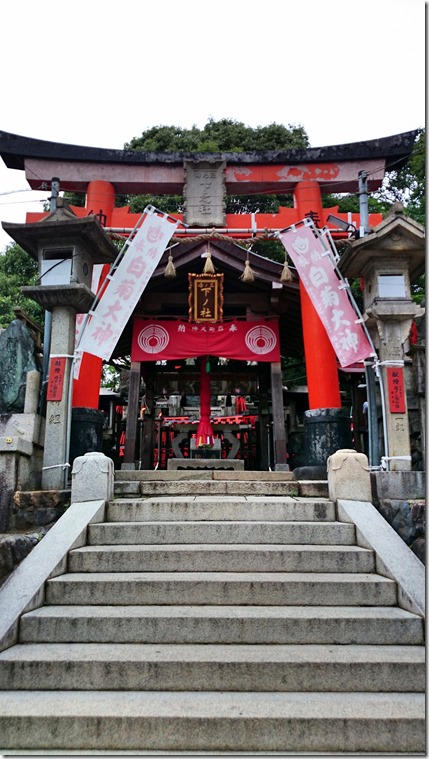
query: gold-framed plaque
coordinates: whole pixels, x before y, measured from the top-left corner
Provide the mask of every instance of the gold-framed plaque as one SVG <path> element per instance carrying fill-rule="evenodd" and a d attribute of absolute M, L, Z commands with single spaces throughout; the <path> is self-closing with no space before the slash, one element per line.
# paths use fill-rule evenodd
<path fill-rule="evenodd" d="M 223 288 L 224 274 L 193 274 L 188 274 L 189 286 L 189 294 L 188 298 L 189 308 L 189 321 L 201 323 L 208 322 L 214 322 L 222 320 L 223 316 Z"/>

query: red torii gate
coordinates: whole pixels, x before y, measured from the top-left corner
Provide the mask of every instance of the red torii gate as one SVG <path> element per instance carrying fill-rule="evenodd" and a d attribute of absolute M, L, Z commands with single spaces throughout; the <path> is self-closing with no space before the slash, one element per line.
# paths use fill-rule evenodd
<path fill-rule="evenodd" d="M 336 209 L 322 208 L 322 193 L 357 192 L 359 174 L 365 173 L 368 191 L 378 190 L 387 169 L 402 167 L 411 153 L 417 131 L 371 141 L 327 147 L 251 153 L 231 153 L 213 154 L 145 153 L 138 151 L 119 151 L 46 142 L 0 132 L 0 155 L 8 167 L 25 169 L 26 179 L 33 189 L 48 189 L 53 177 L 59 177 L 61 190 L 86 192 L 85 208 L 71 207 L 77 216 L 97 214 L 105 228 L 123 234 L 133 229 L 141 214 L 131 214 L 129 207 L 115 208 L 115 194 L 182 194 L 186 179 L 185 161 L 225 162 L 224 181 L 227 194 L 294 194 L 294 208 L 281 208 L 279 214 L 225 214 L 225 229 L 229 235 L 244 239 L 255 236 L 262 231 L 285 228 L 311 215 L 319 226 L 328 226 L 327 217 L 331 212 L 359 228 L 360 214 L 338 214 Z M 305 290 L 301 286 L 301 307 L 310 409 L 341 407 L 336 357 L 325 329 Z M 97 408 L 102 360 L 85 353 L 79 380 L 75 381 L 72 405 Z M 44 219 L 45 213 L 27 213 L 27 223 Z M 370 214 L 369 222 L 373 227 L 381 221 L 381 214 Z M 333 236 L 346 236 L 338 231 Z M 195 232 L 202 234 L 201 226 Z"/>

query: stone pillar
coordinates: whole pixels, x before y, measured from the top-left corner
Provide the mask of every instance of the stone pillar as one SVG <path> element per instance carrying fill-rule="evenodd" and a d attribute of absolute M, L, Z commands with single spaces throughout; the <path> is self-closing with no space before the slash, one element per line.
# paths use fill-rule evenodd
<path fill-rule="evenodd" d="M 283 390 L 281 366 L 280 362 L 275 362 L 271 364 L 271 384 L 272 406 L 273 432 L 274 459 L 275 465 L 275 470 L 288 470 L 289 468 L 286 459 L 286 437 L 283 398 Z"/>
<path fill-rule="evenodd" d="M 130 380 L 128 398 L 128 407 L 126 425 L 126 432 L 124 458 L 122 469 L 135 469 L 135 454 L 137 431 L 137 423 L 139 410 L 140 379 L 141 367 L 140 362 L 133 361 L 131 363 Z"/>
<path fill-rule="evenodd" d="M 36 414 L 38 409 L 39 394 L 40 388 L 40 372 L 35 370 L 27 372 L 27 375 L 24 406 L 24 413 L 29 413 Z"/>
<path fill-rule="evenodd" d="M 382 321 L 378 322 L 378 327 L 383 336 L 378 345 L 380 368 L 384 393 L 386 410 L 386 424 L 389 458 L 388 467 L 390 471 L 410 471 L 412 467 L 411 456 L 410 433 L 404 367 L 400 365 L 404 360 L 403 344 L 409 331 L 410 322 L 388 321 Z M 392 403 L 391 396 L 392 382 L 399 382 L 402 389 L 401 397 L 403 401 L 402 412 L 397 411 Z M 388 377 L 389 370 L 395 375 Z"/>
<path fill-rule="evenodd" d="M 68 307 L 54 307 L 52 319 L 51 348 L 51 364 L 54 357 L 65 357 L 65 366 L 61 397 L 60 400 L 48 401 L 46 409 L 46 425 L 42 480 L 42 489 L 63 489 L 65 477 L 63 464 L 66 460 L 68 445 L 68 426 L 70 375 L 74 346 L 75 324 L 75 309 Z"/>

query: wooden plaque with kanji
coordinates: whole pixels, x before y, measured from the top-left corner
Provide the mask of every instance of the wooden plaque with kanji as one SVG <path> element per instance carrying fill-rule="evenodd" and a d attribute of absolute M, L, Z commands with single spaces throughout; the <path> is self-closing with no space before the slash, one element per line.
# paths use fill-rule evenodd
<path fill-rule="evenodd" d="M 224 274 L 189 274 L 189 320 L 195 322 L 213 322 L 222 320 L 223 316 L 223 282 Z"/>

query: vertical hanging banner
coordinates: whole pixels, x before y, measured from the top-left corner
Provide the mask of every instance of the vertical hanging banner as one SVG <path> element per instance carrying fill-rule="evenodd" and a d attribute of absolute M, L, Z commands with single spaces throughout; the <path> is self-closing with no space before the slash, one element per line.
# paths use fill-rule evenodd
<path fill-rule="evenodd" d="M 341 367 L 346 367 L 357 361 L 361 361 L 374 353 L 362 326 L 358 321 L 358 317 L 347 295 L 344 285 L 338 277 L 329 250 L 326 249 L 309 224 L 305 222 L 303 226 L 297 227 L 293 226 L 278 235 L 296 268 L 300 278 L 325 328 Z"/>
<path fill-rule="evenodd" d="M 78 351 L 91 353 L 105 360 L 109 359 L 136 305 L 178 224 L 154 213 L 148 213 L 141 226 L 126 251 L 101 298 L 90 321 L 85 329 Z"/>

